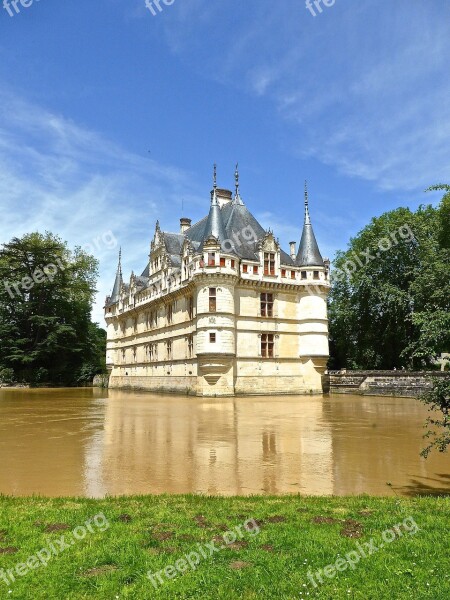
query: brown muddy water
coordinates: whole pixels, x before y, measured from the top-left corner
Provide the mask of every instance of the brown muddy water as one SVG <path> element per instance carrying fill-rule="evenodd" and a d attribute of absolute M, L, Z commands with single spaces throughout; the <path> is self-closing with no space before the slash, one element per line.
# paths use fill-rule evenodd
<path fill-rule="evenodd" d="M 432 453 L 427 460 L 420 458 L 423 426 L 428 411 L 418 401 L 411 399 L 341 395 L 326 397 L 265 397 L 210 399 L 91 389 L 2 389 L 0 395 L 0 493 L 17 495 L 74 496 L 103 497 L 107 495 L 177 493 L 194 493 L 231 495 L 299 493 L 313 495 L 348 495 L 364 493 L 375 495 L 409 495 L 429 493 L 450 493 L 450 454 Z"/>

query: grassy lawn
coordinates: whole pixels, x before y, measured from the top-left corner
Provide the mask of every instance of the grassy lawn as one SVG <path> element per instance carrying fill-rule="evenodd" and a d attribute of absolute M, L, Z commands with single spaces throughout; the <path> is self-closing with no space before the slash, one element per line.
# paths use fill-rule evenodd
<path fill-rule="evenodd" d="M 361 497 L 344 498 L 254 497 L 213 498 L 198 496 L 146 496 L 96 500 L 82 499 L 0 498 L 0 586 L 0 598 L 40 600 L 150 598 L 241 599 L 357 598 L 366 599 L 450 599 L 449 553 L 450 498 L 429 498 L 400 499 Z"/>

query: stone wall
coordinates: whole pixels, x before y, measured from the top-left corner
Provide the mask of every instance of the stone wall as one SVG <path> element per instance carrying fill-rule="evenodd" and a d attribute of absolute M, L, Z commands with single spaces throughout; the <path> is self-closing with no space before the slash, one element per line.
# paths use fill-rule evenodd
<path fill-rule="evenodd" d="M 328 375 L 331 393 L 370 395 L 379 395 L 409 397 L 417 397 L 431 387 L 431 379 L 434 377 L 445 377 L 449 375 L 447 374 L 435 371 L 409 372 L 411 371 L 351 371 L 344 370 L 340 371 L 331 371 Z"/>

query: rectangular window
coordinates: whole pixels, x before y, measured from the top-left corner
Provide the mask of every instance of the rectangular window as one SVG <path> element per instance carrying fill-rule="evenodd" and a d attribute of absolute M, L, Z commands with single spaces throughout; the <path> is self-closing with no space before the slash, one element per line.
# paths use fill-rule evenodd
<path fill-rule="evenodd" d="M 192 320 L 194 317 L 194 300 L 192 296 L 187 299 L 188 315 L 189 320 Z"/>
<path fill-rule="evenodd" d="M 264 358 L 273 358 L 274 354 L 274 334 L 261 334 L 261 356 Z"/>
<path fill-rule="evenodd" d="M 233 258 L 231 261 L 231 268 L 233 268 L 234 270 L 235 266 L 235 261 Z"/>
<path fill-rule="evenodd" d="M 264 253 L 264 275 L 275 275 L 275 254 L 273 253 Z"/>
<path fill-rule="evenodd" d="M 208 266 L 215 266 L 215 253 L 208 253 Z"/>
<path fill-rule="evenodd" d="M 189 335 L 188 338 L 188 357 L 192 357 L 193 355 L 194 340 L 193 335 Z"/>
<path fill-rule="evenodd" d="M 319 271 L 313 271 L 313 279 L 318 280 L 319 278 Z"/>
<path fill-rule="evenodd" d="M 256 275 L 258 274 L 258 268 L 257 266 L 253 266 L 253 274 Z"/>
<path fill-rule="evenodd" d="M 172 357 L 172 341 L 170 340 L 169 339 L 166 343 L 166 348 L 167 358 L 169 361 Z"/>
<path fill-rule="evenodd" d="M 209 288 L 209 312 L 216 312 L 217 307 L 216 288 Z"/>
<path fill-rule="evenodd" d="M 261 317 L 272 317 L 273 313 L 274 297 L 272 293 L 261 293 L 260 299 Z"/>
<path fill-rule="evenodd" d="M 301 279 L 303 280 L 307 279 L 307 272 L 305 271 L 301 271 Z"/>
<path fill-rule="evenodd" d="M 169 304 L 166 309 L 167 323 L 170 324 L 172 323 L 173 319 L 173 305 L 171 304 Z"/>
<path fill-rule="evenodd" d="M 282 269 L 281 271 L 281 275 L 282 277 L 286 277 L 286 269 Z"/>
<path fill-rule="evenodd" d="M 226 258 L 221 257 L 220 260 L 220 267 L 224 267 L 226 266 L 225 259 Z"/>
<path fill-rule="evenodd" d="M 209 339 L 210 343 L 216 343 L 216 333 L 210 333 L 209 335 Z"/>
<path fill-rule="evenodd" d="M 291 279 L 295 279 L 295 271 L 291 271 Z"/>
<path fill-rule="evenodd" d="M 243 267 L 243 273 L 247 273 L 248 272 L 248 268 L 247 264 L 244 264 Z"/>

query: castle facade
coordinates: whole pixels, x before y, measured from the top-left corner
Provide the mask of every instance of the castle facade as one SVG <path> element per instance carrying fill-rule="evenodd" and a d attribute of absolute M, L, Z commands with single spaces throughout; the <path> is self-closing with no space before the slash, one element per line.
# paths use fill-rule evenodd
<path fill-rule="evenodd" d="M 215 174 L 208 215 L 193 225 L 188 218 L 181 218 L 179 233 L 164 232 L 157 221 L 146 267 L 139 277 L 132 273 L 128 284 L 124 282 L 120 258 L 112 294 L 105 301 L 105 316 L 107 327 L 107 363 L 110 387 L 185 393 L 203 396 L 322 393 L 322 378 L 328 358 L 327 296 L 330 288 L 329 261 L 323 260 L 312 228 L 306 189 L 304 221 L 298 252 L 295 242 L 291 242 L 289 254 L 282 250 L 272 231 L 263 229 L 242 200 L 239 188 L 239 174 L 235 172 L 235 193 L 217 187 Z"/>

